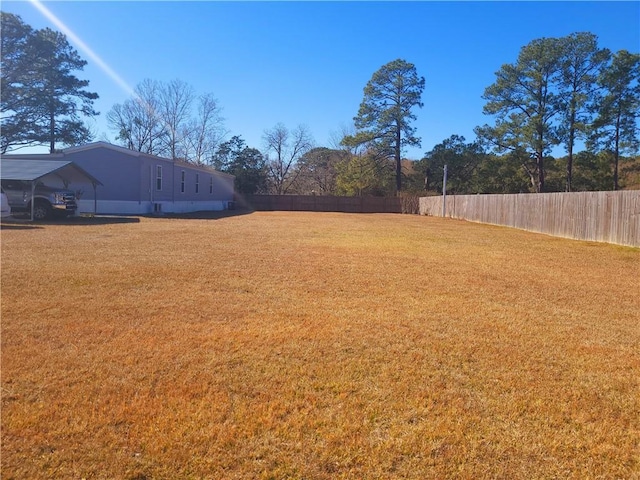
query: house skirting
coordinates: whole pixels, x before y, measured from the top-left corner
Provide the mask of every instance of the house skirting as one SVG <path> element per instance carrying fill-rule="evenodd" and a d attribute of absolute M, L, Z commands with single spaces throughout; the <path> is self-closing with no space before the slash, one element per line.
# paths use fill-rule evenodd
<path fill-rule="evenodd" d="M 176 202 L 166 201 L 149 202 L 97 200 L 95 204 L 93 199 L 78 200 L 78 214 L 130 215 L 139 215 L 169 213 L 185 213 L 201 211 L 221 211 L 229 208 L 229 202 L 221 200 L 211 201 L 180 201 Z"/>

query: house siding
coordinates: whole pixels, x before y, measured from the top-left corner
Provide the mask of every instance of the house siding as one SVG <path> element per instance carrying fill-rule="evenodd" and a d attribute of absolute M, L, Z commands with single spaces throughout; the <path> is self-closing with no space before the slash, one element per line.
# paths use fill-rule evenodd
<path fill-rule="evenodd" d="M 139 190 L 140 172 L 137 162 L 122 155 L 115 155 L 106 148 L 97 148 L 87 151 L 64 155 L 65 160 L 71 160 L 103 183 L 97 190 L 97 200 L 106 199 L 117 201 L 128 201 L 136 198 Z"/>
<path fill-rule="evenodd" d="M 176 202 L 196 202 L 229 201 L 233 200 L 234 191 L 233 183 L 234 179 L 233 176 L 222 176 L 207 169 L 202 169 L 195 167 L 190 167 L 178 162 L 174 167 L 174 172 L 173 176 L 174 182 L 173 188 Z M 184 194 L 181 190 L 182 178 L 182 171 L 185 171 L 185 189 Z M 195 189 L 196 181 L 196 174 L 198 177 L 199 189 L 197 194 Z M 213 190 L 210 194 L 210 183 L 213 178 Z"/>

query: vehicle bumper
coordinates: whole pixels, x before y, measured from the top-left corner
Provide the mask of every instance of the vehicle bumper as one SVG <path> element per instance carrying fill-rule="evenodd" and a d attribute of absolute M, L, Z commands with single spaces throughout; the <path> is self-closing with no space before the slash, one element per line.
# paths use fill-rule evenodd
<path fill-rule="evenodd" d="M 53 214 L 59 216 L 71 216 L 75 215 L 77 209 L 77 205 L 55 204 L 51 206 Z"/>
<path fill-rule="evenodd" d="M 54 204 L 50 206 L 53 208 L 51 209 L 53 209 L 60 212 L 66 211 L 67 212 L 75 212 L 77 209 L 77 205 L 63 204 Z"/>

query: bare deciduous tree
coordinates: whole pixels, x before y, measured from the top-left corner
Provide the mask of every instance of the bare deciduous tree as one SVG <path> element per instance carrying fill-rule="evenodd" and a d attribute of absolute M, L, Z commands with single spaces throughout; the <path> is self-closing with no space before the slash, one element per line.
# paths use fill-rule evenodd
<path fill-rule="evenodd" d="M 144 81 L 137 85 L 134 91 L 135 96 L 121 104 L 115 104 L 107 114 L 107 120 L 111 128 L 117 132 L 116 139 L 120 141 L 126 148 L 150 154 L 159 155 L 163 154 L 160 139 L 164 134 L 164 129 L 158 111 L 158 95 L 159 86 L 158 82 L 146 78 Z"/>
<path fill-rule="evenodd" d="M 295 182 L 300 170 L 293 168 L 302 155 L 312 148 L 313 144 L 312 136 L 304 125 L 300 125 L 290 132 L 283 124 L 279 123 L 273 128 L 264 132 L 265 152 L 266 150 L 270 186 L 273 193 L 278 194 L 286 194 Z"/>
<path fill-rule="evenodd" d="M 197 99 L 197 111 L 194 116 L 193 107 L 196 98 L 192 87 L 178 79 L 167 84 L 147 79 L 136 87 L 134 97 L 114 106 L 107 114 L 107 119 L 111 128 L 117 132 L 116 139 L 127 148 L 147 153 L 200 164 L 209 163 L 217 147 L 224 135 L 223 120 L 220 115 L 221 109 L 213 94 L 204 94 Z"/>
<path fill-rule="evenodd" d="M 194 92 L 192 87 L 184 82 L 176 79 L 165 85 L 161 86 L 159 98 L 160 115 L 163 120 L 167 134 L 164 138 L 166 145 L 166 149 L 172 159 L 178 158 L 180 150 L 184 140 L 182 134 L 184 131 L 184 127 L 189 120 L 194 97 Z"/>
<path fill-rule="evenodd" d="M 221 109 L 216 98 L 211 94 L 206 94 L 199 97 L 198 112 L 197 117 L 190 120 L 184 128 L 182 136 L 184 140 L 183 148 L 184 152 L 184 157 L 190 161 L 197 164 L 209 164 L 215 153 L 216 149 L 224 137 L 225 133 L 223 126 L 223 119 L 221 116 Z"/>

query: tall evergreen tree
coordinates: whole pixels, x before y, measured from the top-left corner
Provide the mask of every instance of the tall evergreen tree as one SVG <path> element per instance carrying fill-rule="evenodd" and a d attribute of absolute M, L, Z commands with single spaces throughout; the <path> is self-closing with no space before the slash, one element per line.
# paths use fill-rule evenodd
<path fill-rule="evenodd" d="M 79 79 L 70 72 L 83 69 L 87 62 L 81 59 L 76 50 L 72 48 L 63 34 L 47 28 L 38 31 L 34 43 L 35 53 L 39 60 L 36 65 L 42 79 L 38 89 L 42 100 L 43 116 L 45 130 L 41 139 L 43 143 L 49 142 L 50 153 L 54 153 L 56 143 L 62 143 L 68 145 L 75 145 L 91 139 L 92 135 L 80 118 L 80 114 L 90 117 L 99 115 L 93 108 L 93 103 L 98 97 L 97 93 L 89 92 L 83 89 L 89 85 L 89 81 Z"/>
<path fill-rule="evenodd" d="M 588 114 L 589 105 L 593 102 L 596 88 L 596 80 L 601 70 L 611 56 L 608 49 L 599 49 L 597 45 L 597 37 L 591 33 L 575 33 L 560 39 L 562 48 L 561 73 L 559 80 L 561 100 L 563 107 L 559 131 L 560 137 L 566 147 L 567 154 L 565 191 L 572 191 L 572 178 L 574 151 L 576 139 L 585 137 L 590 121 Z"/>
<path fill-rule="evenodd" d="M 30 132 L 34 117 L 24 105 L 26 101 L 28 88 L 33 80 L 33 72 L 31 72 L 32 60 L 26 56 L 31 52 L 27 47 L 27 43 L 35 35 L 30 26 L 24 23 L 18 15 L 1 12 L 1 43 L 0 47 L 1 57 L 0 94 L 1 132 L 1 148 L 2 154 L 11 148 L 19 148 L 33 144 L 35 140 Z"/>
<path fill-rule="evenodd" d="M 355 136 L 344 137 L 343 144 L 348 145 L 367 143 L 377 144 L 376 151 L 387 150 L 395 158 L 396 174 L 396 191 L 402 191 L 402 167 L 401 162 L 402 150 L 403 146 L 420 146 L 420 138 L 415 136 L 415 128 L 409 123 L 417 117 L 411 110 L 415 107 L 422 107 L 421 96 L 424 89 L 425 81 L 423 77 L 419 77 L 414 65 L 401 59 L 397 59 L 383 66 L 375 72 L 364 89 L 364 97 L 359 109 L 358 115 L 354 119 L 357 132 Z"/>
<path fill-rule="evenodd" d="M 613 190 L 619 190 L 619 163 L 622 153 L 636 154 L 639 148 L 638 129 L 638 121 L 640 106 L 640 54 L 633 54 L 625 50 L 621 50 L 614 54 L 610 65 L 602 71 L 597 83 L 603 91 L 595 105 L 596 117 L 593 123 L 593 132 L 589 143 L 592 149 L 607 150 L 613 153 Z"/>
<path fill-rule="evenodd" d="M 2 12 L 2 151 L 30 145 L 49 145 L 50 152 L 55 152 L 56 144 L 75 145 L 90 140 L 92 135 L 80 116 L 92 117 L 98 114 L 92 107 L 98 95 L 85 89 L 90 82 L 78 79 L 72 72 L 83 70 L 86 63 L 71 46 L 63 34 L 47 28 L 35 31 L 23 23 L 20 17 Z"/>
<path fill-rule="evenodd" d="M 545 190 L 545 170 L 544 161 L 552 146 L 559 144 L 557 128 L 553 120 L 562 107 L 554 87 L 558 79 L 561 62 L 561 45 L 558 39 L 550 38 L 541 38 L 533 41 L 521 49 L 516 63 L 503 65 L 496 74 L 497 79 L 494 84 L 486 88 L 483 98 L 487 101 L 483 113 L 496 116 L 496 123 L 493 127 L 486 125 L 476 129 L 477 135 L 492 144 L 497 151 L 519 152 L 516 158 L 522 159 L 522 166 L 527 172 L 536 193 Z"/>

